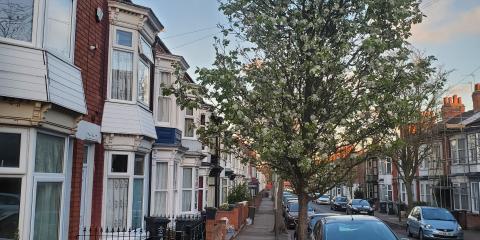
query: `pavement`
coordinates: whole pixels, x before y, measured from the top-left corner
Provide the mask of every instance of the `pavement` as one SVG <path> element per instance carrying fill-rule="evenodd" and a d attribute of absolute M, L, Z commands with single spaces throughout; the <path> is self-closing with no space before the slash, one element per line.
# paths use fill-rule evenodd
<path fill-rule="evenodd" d="M 274 205 L 273 201 L 269 198 L 263 198 L 261 203 L 258 209 L 256 209 L 255 216 L 253 224 L 245 226 L 236 237 L 235 239 L 244 240 L 286 240 L 290 239 L 288 234 L 282 234 L 276 239 L 273 231 L 274 221 Z"/>

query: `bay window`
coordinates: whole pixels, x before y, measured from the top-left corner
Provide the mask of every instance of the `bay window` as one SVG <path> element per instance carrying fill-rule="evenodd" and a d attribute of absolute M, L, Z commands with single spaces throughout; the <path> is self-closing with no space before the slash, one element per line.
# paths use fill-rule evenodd
<path fill-rule="evenodd" d="M 457 184 L 453 184 L 454 188 L 453 192 L 454 198 L 454 209 L 463 209 L 467 210 L 469 209 L 469 205 L 468 192 L 467 183 L 461 183 Z"/>
<path fill-rule="evenodd" d="M 454 165 L 458 163 L 458 152 L 457 141 L 456 139 L 452 139 L 450 142 L 450 150 L 451 148 L 450 155 L 451 159 Z"/>
<path fill-rule="evenodd" d="M 63 216 L 62 211 L 64 208 L 63 204 L 68 200 L 63 197 L 65 186 L 65 177 L 66 139 L 67 138 L 40 132 L 38 132 L 36 140 L 34 168 L 34 182 L 33 215 L 32 219 L 33 227 L 33 239 L 63 239 L 62 223 L 66 221 Z"/>
<path fill-rule="evenodd" d="M 141 228 L 143 224 L 144 208 L 145 182 L 144 178 L 145 172 L 145 155 L 121 152 L 112 152 L 109 158 L 109 169 L 107 177 L 106 200 L 106 208 L 105 215 L 106 227 L 112 228 L 128 229 L 131 225 L 132 228 Z"/>
<path fill-rule="evenodd" d="M 187 137 L 194 137 L 195 133 L 194 116 L 193 112 L 193 108 L 186 108 L 185 111 L 185 119 L 184 132 L 184 136 Z"/>
<path fill-rule="evenodd" d="M 476 144 L 476 135 L 474 134 L 470 134 L 467 136 L 468 154 L 468 161 L 469 163 L 473 163 L 476 162 L 476 155 L 477 157 L 476 149 L 477 151 Z"/>
<path fill-rule="evenodd" d="M 140 59 L 138 66 L 138 70 L 137 91 L 137 100 L 141 103 L 147 106 L 149 106 L 150 100 L 150 65 L 141 60 Z"/>
<path fill-rule="evenodd" d="M 160 72 L 160 83 L 161 83 L 158 89 L 157 110 L 157 121 L 160 122 L 166 123 L 170 122 L 170 116 L 171 98 L 168 96 L 163 96 L 163 88 L 171 85 L 171 73 L 167 72 Z"/>
<path fill-rule="evenodd" d="M 34 0 L 0 0 L 0 19 L 4 19 L 0 23 L 0 37 L 19 41 L 28 42 L 32 42 L 33 22 Z"/>
<path fill-rule="evenodd" d="M 168 163 L 166 162 L 157 162 L 156 165 L 156 174 L 154 194 L 154 203 L 153 201 L 154 207 L 154 216 L 161 216 L 166 214 L 167 212 L 167 198 L 168 188 L 167 190 L 169 176 L 168 175 Z"/>
<path fill-rule="evenodd" d="M 227 203 L 228 202 L 227 198 L 228 192 L 228 182 L 226 178 L 223 178 L 222 181 L 222 201 L 223 203 Z"/>
<path fill-rule="evenodd" d="M 44 40 L 44 47 L 49 50 L 61 57 L 65 59 L 71 59 L 72 57 L 71 50 L 72 52 L 72 41 L 73 29 L 72 25 L 74 12 L 73 11 L 73 0 L 47 0 L 46 3 L 45 25 Z"/>
<path fill-rule="evenodd" d="M 132 99 L 133 70 L 133 53 L 117 50 L 113 50 L 112 57 L 112 75 L 111 98 L 120 100 L 131 101 Z"/>
<path fill-rule="evenodd" d="M 479 182 L 472 182 L 471 185 L 471 194 L 472 208 L 472 212 L 477 213 L 479 212 L 480 206 L 480 189 Z"/>
<path fill-rule="evenodd" d="M 193 175 L 193 169 L 191 168 L 183 168 L 183 172 L 182 193 L 182 210 L 183 212 L 187 212 L 192 211 L 193 181 L 192 183 Z"/>

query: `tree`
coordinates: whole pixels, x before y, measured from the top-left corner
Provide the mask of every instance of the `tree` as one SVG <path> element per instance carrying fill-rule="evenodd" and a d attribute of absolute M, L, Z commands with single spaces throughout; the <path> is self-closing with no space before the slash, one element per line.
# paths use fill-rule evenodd
<path fill-rule="evenodd" d="M 388 137 L 384 138 L 385 142 L 384 155 L 392 159 L 392 163 L 398 170 L 400 179 L 404 182 L 407 195 L 408 207 L 407 212 L 411 209 L 414 202 L 412 184 L 418 169 L 422 162 L 429 164 L 432 154 L 432 149 L 434 141 L 438 128 L 439 96 L 442 92 L 446 78 L 447 72 L 435 68 L 431 66 L 432 57 L 425 58 L 418 53 L 413 54 L 411 60 L 408 64 L 413 66 L 413 72 L 404 72 L 403 76 L 412 80 L 406 88 L 397 94 L 397 104 L 392 111 L 396 113 L 393 120 L 394 124 Z"/>
<path fill-rule="evenodd" d="M 405 71 L 413 71 L 414 65 L 406 64 L 411 52 L 407 39 L 410 35 L 411 25 L 420 22 L 422 17 L 417 0 L 384 1 L 380 0 L 341 0 L 337 1 L 287 0 L 226 0 L 220 3 L 220 10 L 228 17 L 229 25 L 222 28 L 223 37 L 215 40 L 216 59 L 212 68 L 197 69 L 200 88 L 192 88 L 179 81 L 169 91 L 176 94 L 181 105 L 191 104 L 191 97 L 199 94 L 214 107 L 214 111 L 225 119 L 222 124 L 198 129 L 203 141 L 208 141 L 210 135 L 222 132 L 223 142 L 226 149 L 239 149 L 238 145 L 247 145 L 262 158 L 251 159 L 267 164 L 282 178 L 290 182 L 299 198 L 300 208 L 298 227 L 300 240 L 306 239 L 307 202 L 315 198 L 309 193 L 324 193 L 343 181 L 354 166 L 377 153 L 379 144 L 393 126 L 391 108 L 397 103 L 396 94 L 410 84 L 411 79 L 398 76 Z M 237 47 L 230 40 L 240 41 Z"/>

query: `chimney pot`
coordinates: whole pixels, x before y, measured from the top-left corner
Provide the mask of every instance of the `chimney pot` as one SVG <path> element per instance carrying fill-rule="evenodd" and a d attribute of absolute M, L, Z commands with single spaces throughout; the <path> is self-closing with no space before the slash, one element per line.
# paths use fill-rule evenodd
<path fill-rule="evenodd" d="M 480 83 L 476 83 L 475 86 L 475 91 L 480 91 Z"/>
<path fill-rule="evenodd" d="M 444 97 L 443 100 L 444 105 L 447 105 L 448 103 L 448 98 L 446 97 Z"/>
<path fill-rule="evenodd" d="M 458 96 L 457 95 L 453 95 L 453 102 L 454 104 L 458 104 Z"/>
<path fill-rule="evenodd" d="M 474 112 L 480 112 L 480 83 L 476 83 L 475 86 L 475 90 L 472 94 L 472 96 L 473 108 Z"/>
<path fill-rule="evenodd" d="M 449 104 L 453 104 L 453 102 L 452 97 L 449 97 L 448 100 L 449 100 Z"/>
<path fill-rule="evenodd" d="M 458 97 L 458 104 L 462 104 L 462 100 L 461 97 Z"/>

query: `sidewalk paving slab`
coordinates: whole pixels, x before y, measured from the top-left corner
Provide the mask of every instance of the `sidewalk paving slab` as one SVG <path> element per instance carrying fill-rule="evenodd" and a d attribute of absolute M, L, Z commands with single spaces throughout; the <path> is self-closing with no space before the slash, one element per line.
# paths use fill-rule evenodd
<path fill-rule="evenodd" d="M 274 220 L 274 206 L 273 201 L 269 198 L 263 198 L 261 203 L 258 209 L 256 209 L 255 216 L 253 224 L 245 226 L 237 236 L 236 239 L 241 240 L 275 240 L 275 233 L 273 232 Z M 278 237 L 278 240 L 288 240 L 290 236 L 286 233 L 282 234 Z"/>

